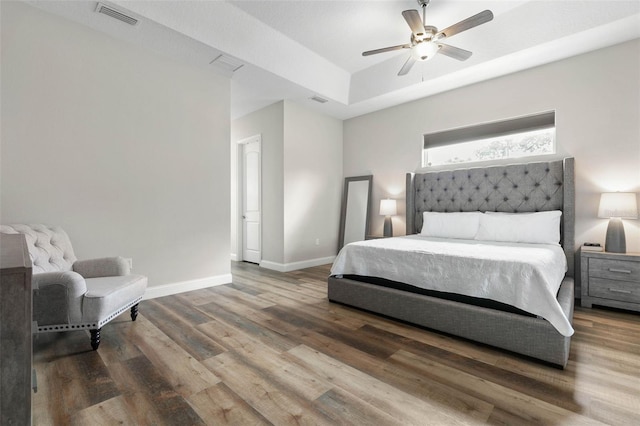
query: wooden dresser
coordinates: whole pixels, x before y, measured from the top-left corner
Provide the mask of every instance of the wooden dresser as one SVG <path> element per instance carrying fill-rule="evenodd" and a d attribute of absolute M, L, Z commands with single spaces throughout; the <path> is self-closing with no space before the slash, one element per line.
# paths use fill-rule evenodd
<path fill-rule="evenodd" d="M 9 235 L 0 233 L 0 425 L 31 425 L 32 373 L 32 267 L 27 248 L 25 236 L 21 234 Z"/>

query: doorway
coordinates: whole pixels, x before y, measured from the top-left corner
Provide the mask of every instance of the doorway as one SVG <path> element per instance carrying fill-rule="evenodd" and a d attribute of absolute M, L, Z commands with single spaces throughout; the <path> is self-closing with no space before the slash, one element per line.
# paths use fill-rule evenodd
<path fill-rule="evenodd" d="M 239 252 L 242 258 L 238 260 L 260 264 L 261 258 L 262 235 L 261 230 L 262 190 L 261 189 L 261 135 L 258 135 L 238 141 L 238 150 L 241 156 L 239 174 L 239 207 L 240 217 L 238 242 L 241 246 Z"/>

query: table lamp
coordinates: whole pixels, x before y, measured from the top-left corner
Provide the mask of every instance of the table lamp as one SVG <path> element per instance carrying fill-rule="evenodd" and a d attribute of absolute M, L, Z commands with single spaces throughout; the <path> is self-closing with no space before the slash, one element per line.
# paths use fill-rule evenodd
<path fill-rule="evenodd" d="M 621 219 L 638 219 L 638 211 L 635 193 L 624 192 L 615 192 L 613 193 L 602 193 L 601 195 L 598 213 L 598 218 L 610 218 L 607 230 L 605 244 L 605 252 L 626 253 L 626 241 L 625 237 L 624 226 Z"/>
<path fill-rule="evenodd" d="M 380 203 L 380 215 L 385 216 L 383 235 L 385 237 L 393 237 L 392 222 L 391 216 L 398 214 L 397 213 L 397 209 L 396 200 L 390 199 L 383 199 Z"/>

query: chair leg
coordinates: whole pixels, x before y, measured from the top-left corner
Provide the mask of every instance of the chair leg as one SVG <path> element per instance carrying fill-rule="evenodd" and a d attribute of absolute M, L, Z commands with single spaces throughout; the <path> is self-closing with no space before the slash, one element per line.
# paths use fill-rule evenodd
<path fill-rule="evenodd" d="M 135 304 L 135 305 L 131 307 L 131 317 L 132 321 L 136 321 L 136 320 L 138 313 L 138 305 L 140 304 Z"/>
<path fill-rule="evenodd" d="M 97 329 L 92 329 L 90 330 L 91 336 L 91 345 L 94 351 L 97 350 L 100 343 L 100 333 L 101 329 Z"/>

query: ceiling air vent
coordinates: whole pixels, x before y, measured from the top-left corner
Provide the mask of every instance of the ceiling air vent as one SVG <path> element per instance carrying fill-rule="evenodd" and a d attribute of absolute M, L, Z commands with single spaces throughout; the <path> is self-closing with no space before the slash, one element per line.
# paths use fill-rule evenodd
<path fill-rule="evenodd" d="M 319 96 L 315 95 L 310 98 L 310 99 L 317 102 L 321 103 L 325 103 L 329 101 L 328 100 Z"/>
<path fill-rule="evenodd" d="M 115 9 L 112 7 L 102 3 L 98 3 L 95 11 L 98 13 L 104 14 L 113 18 L 121 21 L 130 25 L 136 25 L 139 21 L 135 18 Z"/>
<path fill-rule="evenodd" d="M 209 63 L 213 65 L 223 69 L 226 71 L 235 72 L 244 65 L 236 59 L 230 57 L 223 54 L 220 54 Z"/>

